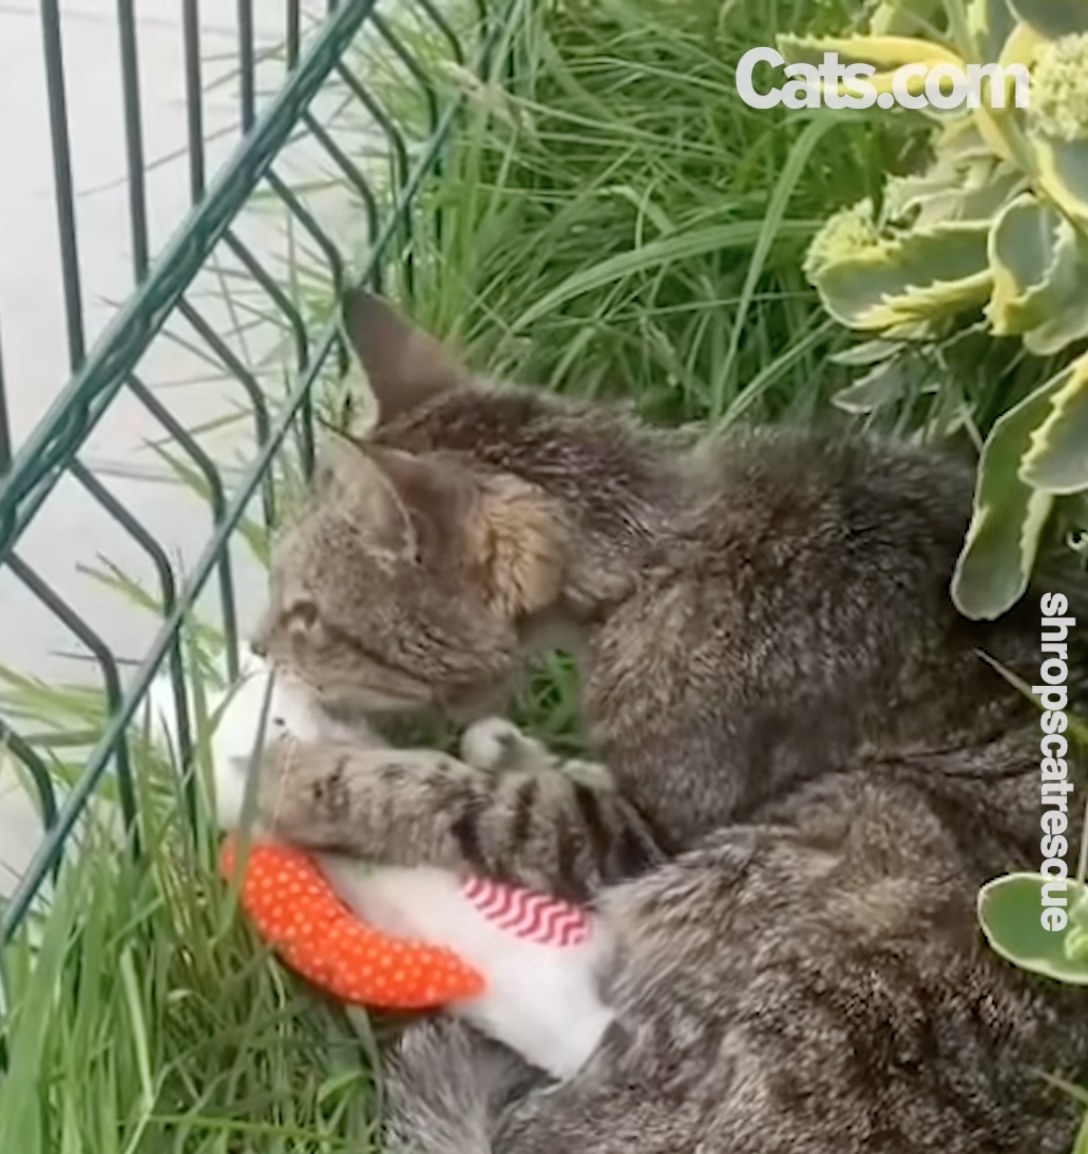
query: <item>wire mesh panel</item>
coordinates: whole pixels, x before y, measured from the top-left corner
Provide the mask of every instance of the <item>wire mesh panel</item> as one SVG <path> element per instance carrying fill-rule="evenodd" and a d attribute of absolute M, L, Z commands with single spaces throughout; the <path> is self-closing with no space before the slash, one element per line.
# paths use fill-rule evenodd
<path fill-rule="evenodd" d="M 157 182 L 167 162 L 152 149 L 148 92 L 156 76 L 135 0 L 117 0 L 110 27 L 120 92 L 111 139 L 123 156 L 124 240 L 131 284 L 121 303 L 88 298 L 100 230 L 83 227 L 90 192 L 79 183 L 79 109 L 71 80 L 81 47 L 55 0 L 40 0 L 38 34 L 43 53 L 57 270 L 65 322 L 47 352 L 64 358 L 70 378 L 48 405 L 7 349 L 20 327 L 0 316 L 0 750 L 7 768 L 33 793 L 43 831 L 3 906 L 0 941 L 9 942 L 41 902 L 89 805 L 115 808 L 126 848 L 139 853 L 141 833 L 141 701 L 163 670 L 172 682 L 180 765 L 191 762 L 197 727 L 186 682 L 210 637 L 224 679 L 236 675 L 249 614 L 257 607 L 269 534 L 314 459 L 315 408 L 335 403 L 344 357 L 334 304 L 348 282 L 365 281 L 410 297 L 417 269 L 441 228 L 441 210 L 422 197 L 467 94 L 505 60 L 506 0 L 442 8 L 430 0 L 344 0 L 315 8 L 284 0 L 270 24 L 268 7 L 238 0 L 229 34 L 209 23 L 213 6 L 182 0 L 167 34 L 175 38 L 183 143 L 169 159 L 182 166 L 187 210 L 179 222 L 162 213 Z M 191 820 L 199 808 L 192 774 L 183 801 Z"/>

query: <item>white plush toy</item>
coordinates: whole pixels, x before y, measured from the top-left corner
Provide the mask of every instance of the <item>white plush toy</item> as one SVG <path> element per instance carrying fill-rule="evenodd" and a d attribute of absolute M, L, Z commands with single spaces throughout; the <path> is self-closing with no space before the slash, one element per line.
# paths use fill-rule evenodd
<path fill-rule="evenodd" d="M 465 879 L 442 869 L 384 867 L 336 854 L 315 854 L 311 857 L 337 896 L 366 927 L 395 938 L 448 949 L 484 979 L 482 994 L 444 1004 L 444 1008 L 522 1055 L 527 1061 L 560 1080 L 576 1073 L 596 1047 L 614 1016 L 600 996 L 601 981 L 612 947 L 602 920 L 588 911 L 545 895 L 482 878 Z M 271 684 L 268 669 L 254 663 L 226 701 L 209 702 L 212 709 L 221 709 L 212 742 L 218 821 L 224 831 L 236 829 L 241 817 L 248 768 L 252 763 L 267 699 L 265 742 L 282 740 L 349 742 L 368 749 L 381 750 L 382 742 L 370 729 L 333 722 L 313 706 L 305 690 L 279 677 Z M 462 737 L 462 756 L 480 769 L 494 770 L 514 742 L 523 749 L 538 748 L 509 721 L 490 719 L 472 725 Z M 155 685 L 151 700 L 155 731 L 167 739 L 173 736 L 173 710 L 168 685 Z M 326 971 L 314 964 L 295 967 L 320 982 Z M 340 940 L 317 944 L 327 953 L 343 946 Z"/>

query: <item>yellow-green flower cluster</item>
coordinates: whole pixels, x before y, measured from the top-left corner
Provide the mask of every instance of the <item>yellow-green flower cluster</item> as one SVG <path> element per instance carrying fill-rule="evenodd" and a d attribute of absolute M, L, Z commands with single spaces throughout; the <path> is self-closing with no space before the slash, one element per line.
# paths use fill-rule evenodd
<path fill-rule="evenodd" d="M 1065 142 L 1088 140 L 1088 33 L 1069 35 L 1042 45 L 1038 51 L 1032 70 L 1028 116 L 1032 130 L 1052 139 Z"/>

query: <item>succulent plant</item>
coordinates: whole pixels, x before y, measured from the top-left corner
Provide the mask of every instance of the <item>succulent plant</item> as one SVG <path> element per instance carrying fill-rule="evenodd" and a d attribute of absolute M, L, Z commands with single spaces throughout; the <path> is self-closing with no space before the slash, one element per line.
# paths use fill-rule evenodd
<path fill-rule="evenodd" d="M 903 369 L 918 348 L 969 330 L 1019 340 L 1032 358 L 1057 358 L 1057 372 L 1023 397 L 1013 397 L 990 430 L 980 461 L 974 516 L 953 583 L 953 595 L 962 612 L 977 619 L 998 616 L 1024 593 L 1056 501 L 1088 492 L 1088 4 L 1081 0 L 886 0 L 873 9 L 866 33 L 836 39 L 781 37 L 778 48 L 789 61 L 811 63 L 834 50 L 844 62 L 870 63 L 877 91 L 892 91 L 892 75 L 902 64 L 951 64 L 966 71 L 969 64 L 1019 65 L 1028 71 L 1028 107 L 1016 107 L 1009 73 L 986 76 L 980 106 L 954 111 L 925 110 L 932 123 L 931 162 L 917 175 L 886 178 L 879 207 L 869 198 L 845 209 L 827 221 L 808 249 L 805 270 L 831 316 L 871 338 L 852 363 L 866 365 L 866 374 L 840 397 L 844 408 L 870 408 L 886 402 L 908 376 Z M 1003 85 L 1004 107 L 996 107 L 994 84 Z"/>

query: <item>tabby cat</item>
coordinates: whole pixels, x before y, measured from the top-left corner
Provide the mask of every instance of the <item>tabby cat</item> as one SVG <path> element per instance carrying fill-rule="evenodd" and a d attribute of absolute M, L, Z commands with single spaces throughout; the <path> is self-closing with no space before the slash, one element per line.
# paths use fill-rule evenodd
<path fill-rule="evenodd" d="M 993 668 L 996 661 L 1031 682 L 1041 657 L 1037 593 L 997 623 L 971 623 L 953 611 L 948 584 L 971 510 L 971 467 L 910 444 L 788 430 L 748 431 L 707 439 L 645 427 L 619 408 L 479 381 L 378 298 L 359 291 L 346 301 L 345 317 L 379 404 L 381 418 L 365 441 L 335 440 L 317 474 L 310 502 L 275 548 L 269 609 L 256 645 L 334 711 L 401 714 L 436 708 L 470 716 L 509 689 L 535 650 L 561 642 L 578 654 L 588 730 L 615 787 L 541 774 L 493 776 L 452 761 L 420 776 L 397 764 L 356 763 L 350 746 L 312 746 L 267 764 L 262 785 L 266 819 L 292 841 L 403 864 L 427 863 L 490 874 L 599 904 L 621 943 L 609 993 L 619 1019 L 583 1072 L 566 1083 L 542 1086 L 510 1057 L 451 1022 L 422 1023 L 406 1033 L 390 1079 L 389 1150 L 418 1154 L 1069 1154 L 1077 1108 L 1042 1072 L 1077 1080 L 1088 1057 L 1088 995 L 1019 974 L 984 946 L 973 915 L 978 885 L 1005 870 L 1038 868 L 1040 727 L 1034 706 Z"/>

